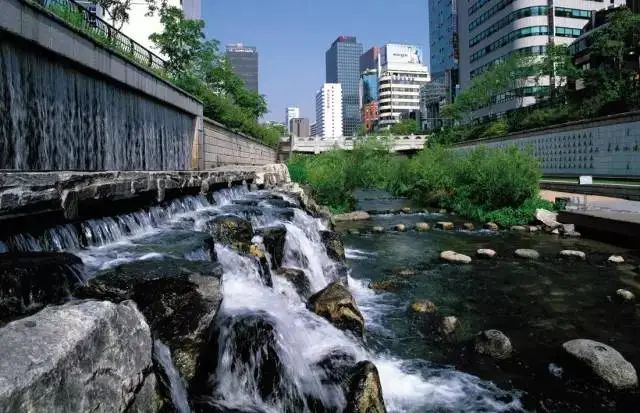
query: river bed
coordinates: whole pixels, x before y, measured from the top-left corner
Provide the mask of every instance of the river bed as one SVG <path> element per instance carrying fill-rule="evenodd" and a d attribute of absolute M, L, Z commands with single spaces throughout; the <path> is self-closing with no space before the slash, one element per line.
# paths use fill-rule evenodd
<path fill-rule="evenodd" d="M 409 359 L 428 360 L 433 366 L 449 366 L 494 382 L 502 389 L 521 393 L 520 399 L 526 410 L 563 412 L 600 411 L 640 411 L 638 394 L 616 394 L 580 378 L 568 379 L 562 368 L 559 349 L 566 340 L 588 338 L 608 344 L 623 354 L 636 367 L 640 366 L 640 310 L 638 305 L 620 304 L 613 299 L 616 290 L 622 288 L 640 294 L 640 277 L 638 252 L 591 240 L 576 238 L 562 238 L 544 233 L 520 233 L 511 231 L 463 230 L 445 231 L 441 230 L 396 232 L 390 229 L 401 223 L 410 228 L 419 222 L 453 221 L 459 229 L 465 221 L 457 217 L 414 209 L 417 213 L 372 215 L 372 220 L 339 224 L 337 229 L 345 235 L 345 244 L 359 303 L 363 309 L 369 325 L 368 342 L 375 349 Z M 462 324 L 461 336 L 454 342 L 446 342 L 420 328 L 407 313 L 408 305 L 419 299 L 430 299 L 443 315 L 454 315 Z M 496 328 L 510 337 L 515 353 L 510 360 L 499 362 L 472 356 L 468 344 L 477 332 Z M 387 195 L 374 192 L 358 193 L 361 208 L 385 212 L 391 203 L 396 210 L 410 204 L 405 201 L 390 199 Z M 451 265 L 440 260 L 439 253 L 449 249 L 474 257 L 471 265 Z M 542 257 L 536 261 L 517 259 L 513 255 L 517 248 L 530 248 L 538 251 Z M 584 251 L 587 255 L 587 261 L 560 259 L 558 253 L 567 249 Z M 492 260 L 475 259 L 475 253 L 478 248 L 492 248 L 499 254 Z M 391 291 L 372 292 L 367 286 L 370 282 L 391 281 Z M 605 262 L 612 253 L 625 256 L 626 264 L 614 265 Z M 385 233 L 372 233 L 374 225 L 388 229 Z"/>

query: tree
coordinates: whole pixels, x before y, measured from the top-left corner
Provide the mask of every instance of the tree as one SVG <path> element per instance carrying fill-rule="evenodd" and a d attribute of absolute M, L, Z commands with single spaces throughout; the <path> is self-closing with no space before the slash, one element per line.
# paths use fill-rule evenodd
<path fill-rule="evenodd" d="M 212 44 L 204 42 L 204 21 L 200 20 L 189 20 L 184 18 L 184 14 L 182 10 L 176 7 L 165 7 L 160 12 L 160 20 L 164 28 L 163 33 L 155 33 L 150 36 L 150 40 L 156 44 L 159 48 L 160 52 L 168 57 L 166 68 L 170 75 L 177 77 L 187 73 L 192 73 L 197 70 L 196 68 L 198 64 L 204 64 L 204 57 L 215 54 L 216 47 Z"/>
<path fill-rule="evenodd" d="M 419 134 L 420 130 L 418 123 L 415 119 L 404 119 L 398 123 L 391 125 L 390 130 L 391 134 L 396 135 L 404 135 Z"/>
<path fill-rule="evenodd" d="M 119 31 L 122 29 L 123 25 L 129 21 L 129 12 L 132 5 L 137 4 L 132 0 L 96 0 L 95 3 L 101 7 L 110 19 L 115 28 Z M 166 7 L 167 3 L 167 0 L 144 0 L 147 6 L 147 15 L 152 15 L 156 12 Z"/>

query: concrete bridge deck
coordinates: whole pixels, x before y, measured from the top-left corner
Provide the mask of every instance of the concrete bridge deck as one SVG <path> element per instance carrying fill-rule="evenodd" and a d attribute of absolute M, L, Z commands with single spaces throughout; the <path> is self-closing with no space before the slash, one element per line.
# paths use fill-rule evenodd
<path fill-rule="evenodd" d="M 414 152 L 423 149 L 428 140 L 429 135 L 401 135 L 397 136 L 379 136 L 357 137 L 295 137 L 291 138 L 287 137 L 282 138 L 281 143 L 281 152 L 289 151 L 299 153 L 319 153 L 335 149 L 352 150 L 357 144 L 365 139 L 377 139 L 381 144 L 388 145 L 390 152 Z"/>

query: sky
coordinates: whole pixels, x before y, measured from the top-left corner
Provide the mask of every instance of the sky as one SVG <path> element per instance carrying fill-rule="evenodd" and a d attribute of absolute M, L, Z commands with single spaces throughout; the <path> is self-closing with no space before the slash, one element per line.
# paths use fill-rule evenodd
<path fill-rule="evenodd" d="M 260 93 L 266 96 L 270 111 L 263 119 L 284 122 L 286 106 L 297 106 L 301 108 L 301 116 L 315 120 L 315 94 L 325 81 L 325 52 L 339 35 L 355 35 L 365 50 L 388 43 L 402 43 L 418 45 L 422 48 L 425 61 L 428 65 L 428 0 L 203 0 L 203 19 L 206 24 L 205 31 L 207 38 L 220 40 L 222 50 L 226 44 L 241 42 L 249 46 L 257 46 L 259 54 L 259 83 Z"/>

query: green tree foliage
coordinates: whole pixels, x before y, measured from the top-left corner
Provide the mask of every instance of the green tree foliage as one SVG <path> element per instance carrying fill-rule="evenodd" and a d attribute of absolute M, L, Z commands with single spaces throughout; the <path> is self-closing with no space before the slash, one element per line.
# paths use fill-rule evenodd
<path fill-rule="evenodd" d="M 153 34 L 150 38 L 164 55 L 168 56 L 167 71 L 173 82 L 183 89 L 199 98 L 203 102 L 205 115 L 231 128 L 247 134 L 274 146 L 278 144 L 280 136 L 278 132 L 260 125 L 257 119 L 267 112 L 267 104 L 263 96 L 247 89 L 242 81 L 233 71 L 230 65 L 219 51 L 218 41 L 204 39 L 204 21 L 185 19 L 182 10 L 174 7 L 165 7 L 160 10 L 160 16 L 164 29 L 162 33 Z"/>
<path fill-rule="evenodd" d="M 537 161 L 530 153 L 518 151 L 515 147 L 504 149 L 489 149 L 482 147 L 467 153 L 460 153 L 437 146 L 425 149 L 411 159 L 390 154 L 384 141 L 370 140 L 359 145 L 352 151 L 335 150 L 314 156 L 294 156 L 288 164 L 290 173 L 294 181 L 310 185 L 314 190 L 319 201 L 330 206 L 335 212 L 348 210 L 353 207 L 352 191 L 357 188 L 374 188 L 388 190 L 396 194 L 410 197 L 422 204 L 448 208 L 472 219 L 495 221 L 506 226 L 528 223 L 537 207 L 551 207 L 539 198 L 538 183 L 541 175 Z"/>
<path fill-rule="evenodd" d="M 115 28 L 119 31 L 121 30 L 123 25 L 129 21 L 129 12 L 132 5 L 137 5 L 141 3 L 131 0 L 96 0 L 95 3 L 101 7 L 110 19 Z M 146 15 L 152 15 L 153 13 L 166 7 L 168 1 L 164 0 L 146 0 L 142 3 L 146 3 L 148 10 Z"/>
<path fill-rule="evenodd" d="M 396 135 L 403 135 L 420 134 L 420 128 L 416 119 L 404 119 L 399 122 L 392 125 L 390 129 L 391 134 Z"/>

